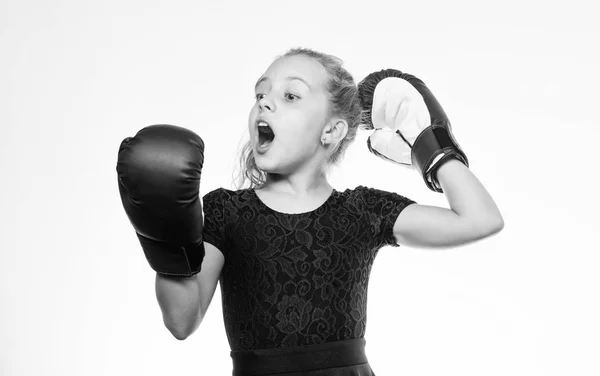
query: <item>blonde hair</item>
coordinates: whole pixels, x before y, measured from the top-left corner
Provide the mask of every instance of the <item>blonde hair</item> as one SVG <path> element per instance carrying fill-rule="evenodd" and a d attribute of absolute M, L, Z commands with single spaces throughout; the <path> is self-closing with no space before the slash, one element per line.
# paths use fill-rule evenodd
<path fill-rule="evenodd" d="M 278 58 L 302 55 L 314 59 L 324 68 L 328 75 L 326 88 L 330 96 L 330 116 L 342 117 L 348 123 L 347 135 L 337 145 L 327 161 L 329 165 L 337 165 L 341 160 L 346 149 L 354 140 L 361 121 L 361 106 L 359 98 L 357 85 L 351 75 L 343 66 L 343 61 L 337 57 L 305 48 L 293 48 Z M 238 190 L 248 184 L 252 188 L 261 187 L 266 181 L 266 173 L 258 168 L 254 158 L 252 145 L 249 140 L 241 149 L 239 163 L 238 181 L 233 183 Z"/>

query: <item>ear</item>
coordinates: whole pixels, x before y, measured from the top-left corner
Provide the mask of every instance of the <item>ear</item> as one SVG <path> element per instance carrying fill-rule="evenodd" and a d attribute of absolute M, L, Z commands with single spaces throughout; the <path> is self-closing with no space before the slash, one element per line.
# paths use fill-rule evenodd
<path fill-rule="evenodd" d="M 325 137 L 326 143 L 331 144 L 337 144 L 342 141 L 345 137 L 348 131 L 348 125 L 347 121 L 341 118 L 332 118 L 323 129 L 322 137 Z"/>

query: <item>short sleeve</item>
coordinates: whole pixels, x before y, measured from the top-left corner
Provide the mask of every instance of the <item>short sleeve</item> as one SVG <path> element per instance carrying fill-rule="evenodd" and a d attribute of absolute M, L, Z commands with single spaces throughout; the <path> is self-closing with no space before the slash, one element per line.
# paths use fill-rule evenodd
<path fill-rule="evenodd" d="M 362 186 L 356 188 L 362 198 L 364 205 L 364 209 L 371 226 L 375 243 L 377 247 L 389 246 L 398 247 L 393 231 L 396 220 L 401 212 L 408 206 L 416 202 L 408 198 L 396 193 Z"/>
<path fill-rule="evenodd" d="M 203 198 L 204 225 L 203 230 L 203 240 L 208 243 L 212 244 L 222 252 L 224 252 L 225 232 L 226 221 L 225 212 L 225 208 L 226 192 L 221 188 L 208 192 Z"/>

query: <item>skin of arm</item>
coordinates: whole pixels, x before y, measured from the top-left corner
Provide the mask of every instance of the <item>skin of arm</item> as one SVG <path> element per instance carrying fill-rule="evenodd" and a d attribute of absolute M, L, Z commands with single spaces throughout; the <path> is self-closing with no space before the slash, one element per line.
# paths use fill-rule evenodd
<path fill-rule="evenodd" d="M 205 242 L 205 254 L 200 273 L 190 277 L 177 278 L 164 276 L 157 273 L 155 285 L 156 296 L 162 313 L 164 325 L 176 339 L 183 340 L 190 336 L 199 326 L 205 315 L 214 294 L 224 262 L 224 258 L 221 252 L 211 244 Z"/>
<path fill-rule="evenodd" d="M 450 207 L 449 209 L 435 206 L 413 204 L 406 207 L 397 218 L 393 230 L 398 244 L 416 248 L 451 248 L 471 243 L 491 236 L 501 231 L 504 226 L 504 220 L 498 208 L 490 194 L 469 168 L 457 160 L 451 159 L 438 168 L 437 178 L 443 190 Z"/>

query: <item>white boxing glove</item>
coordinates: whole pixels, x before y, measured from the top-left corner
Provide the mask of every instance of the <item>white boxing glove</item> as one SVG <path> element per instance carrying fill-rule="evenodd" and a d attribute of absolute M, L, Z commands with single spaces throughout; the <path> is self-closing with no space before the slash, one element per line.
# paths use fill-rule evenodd
<path fill-rule="evenodd" d="M 375 130 L 367 141 L 369 149 L 372 153 L 386 160 L 405 166 L 418 169 L 428 187 L 433 191 L 442 192 L 442 188 L 437 180 L 436 173 L 440 166 L 451 158 L 457 159 L 468 167 L 468 159 L 452 135 L 450 121 L 438 101 L 424 83 L 416 77 L 393 69 L 388 69 L 371 73 L 358 84 L 359 96 L 363 110 L 363 124 Z"/>
<path fill-rule="evenodd" d="M 373 97 L 373 103 L 371 113 L 372 124 L 375 130 L 369 138 L 368 143 L 370 150 L 380 157 L 408 167 L 412 167 L 412 150 L 415 140 L 424 129 L 431 125 L 431 119 L 426 105 L 420 93 L 407 81 L 398 77 L 387 77 L 380 81 L 376 86 Z"/>

